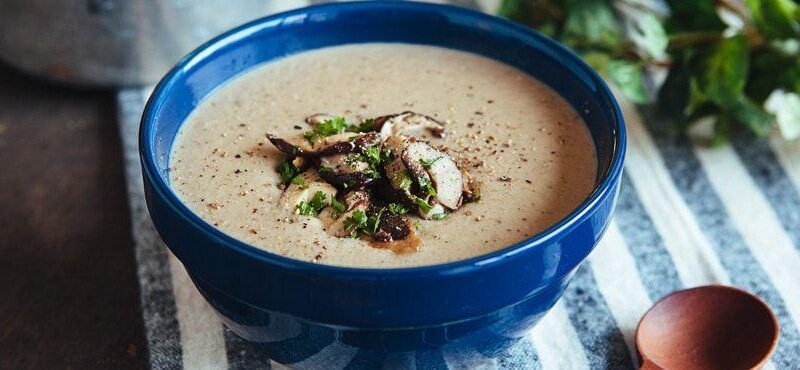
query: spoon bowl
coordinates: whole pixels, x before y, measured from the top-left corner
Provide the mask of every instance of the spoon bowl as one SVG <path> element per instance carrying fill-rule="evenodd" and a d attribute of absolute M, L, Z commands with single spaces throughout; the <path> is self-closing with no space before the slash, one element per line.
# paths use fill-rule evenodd
<path fill-rule="evenodd" d="M 637 329 L 636 338 L 637 347 L 643 360 L 642 369 L 757 369 L 764 365 L 777 344 L 779 333 L 778 321 L 768 305 L 757 297 L 743 290 L 719 285 L 710 285 L 675 292 L 661 299 L 643 316 Z"/>

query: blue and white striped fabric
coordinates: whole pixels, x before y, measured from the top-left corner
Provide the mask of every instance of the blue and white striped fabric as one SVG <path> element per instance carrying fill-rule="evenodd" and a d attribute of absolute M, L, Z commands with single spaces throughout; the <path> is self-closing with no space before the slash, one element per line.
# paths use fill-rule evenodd
<path fill-rule="evenodd" d="M 648 112 L 639 112 L 633 105 L 621 102 L 628 124 L 630 149 L 615 218 L 600 245 L 576 274 L 563 298 L 522 342 L 500 356 L 490 358 L 479 353 L 420 352 L 392 355 L 393 368 L 410 368 L 613 369 L 637 368 L 639 363 L 633 337 L 638 320 L 655 301 L 674 290 L 714 283 L 734 285 L 759 295 L 769 303 L 779 318 L 781 329 L 780 342 L 767 368 L 792 369 L 800 367 L 800 164 L 800 142 L 742 138 L 716 149 L 697 144 L 689 137 L 665 134 L 661 128 L 669 126 Z M 181 264 L 161 243 L 146 212 L 137 149 L 138 123 L 147 91 L 129 89 L 118 94 L 120 129 L 124 150 L 143 313 L 152 368 L 249 369 L 283 367 L 225 329 L 191 283 Z M 331 368 L 368 368 L 372 359 L 352 348 L 349 356 L 326 359 Z M 492 1 L 460 1 L 459 4 L 492 6 Z M 302 6 L 306 1 L 286 1 L 281 6 Z M 274 338 L 276 342 L 291 346 L 291 338 Z M 309 355 L 325 357 L 326 350 Z"/>

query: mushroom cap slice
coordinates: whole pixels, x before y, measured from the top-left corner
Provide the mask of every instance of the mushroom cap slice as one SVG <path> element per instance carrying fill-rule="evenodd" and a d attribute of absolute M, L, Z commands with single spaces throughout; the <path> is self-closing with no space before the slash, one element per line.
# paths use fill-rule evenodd
<path fill-rule="evenodd" d="M 355 190 L 345 191 L 338 196 L 338 199 L 346 206 L 346 210 L 350 210 L 354 208 L 359 205 L 363 204 L 368 207 L 372 205 L 370 193 L 362 189 L 357 189 Z"/>
<path fill-rule="evenodd" d="M 363 149 L 380 145 L 382 141 L 379 135 L 375 133 L 360 134 L 348 133 L 343 133 L 328 137 L 324 141 L 322 147 L 313 152 L 314 155 L 319 156 L 324 156 L 338 154 L 346 154 L 355 152 Z"/>
<path fill-rule="evenodd" d="M 338 154 L 322 157 L 318 159 L 318 166 L 321 176 L 331 184 L 345 188 L 358 188 L 366 186 L 373 182 L 376 179 L 368 173 L 371 169 L 369 164 L 361 160 L 356 155 L 352 154 Z"/>
<path fill-rule="evenodd" d="M 313 147 L 304 137 L 294 137 L 287 139 L 277 137 L 271 134 L 266 134 L 269 141 L 280 151 L 291 156 L 310 157 L 317 157 L 330 155 L 351 153 L 364 148 L 375 146 L 381 144 L 381 137 L 376 133 L 361 134 L 348 132 L 333 135 L 319 140 Z"/>
<path fill-rule="evenodd" d="M 298 204 L 304 201 L 309 203 L 314 196 L 318 191 L 324 192 L 326 204 L 330 204 L 337 191 L 333 186 L 323 180 L 315 169 L 310 169 L 298 175 L 303 181 L 298 184 L 294 182 L 290 183 L 280 196 L 279 203 L 286 209 L 295 214 Z"/>
<path fill-rule="evenodd" d="M 463 200 L 464 182 L 461 171 L 451 157 L 425 143 L 414 138 L 401 135 L 391 135 L 384 143 L 384 148 L 392 151 L 395 158 L 384 166 L 385 171 L 393 188 L 404 194 L 409 201 L 419 198 L 429 202 L 433 199 L 435 203 L 452 210 L 459 208 Z M 408 178 L 414 179 L 413 186 L 409 186 Z M 428 183 L 433 188 L 433 192 L 427 188 Z"/>
<path fill-rule="evenodd" d="M 382 116 L 375 119 L 375 130 L 379 132 L 384 139 L 393 135 L 422 136 L 427 132 L 438 138 L 444 137 L 445 128 L 443 124 L 437 120 L 429 116 L 409 111 L 407 111 L 397 114 Z"/>
<path fill-rule="evenodd" d="M 404 153 L 409 143 L 413 142 L 413 138 L 400 135 L 392 135 L 385 140 L 384 145 L 384 149 L 392 153 L 393 159 L 384 165 L 384 170 L 388 178 L 390 185 L 394 189 L 409 203 L 417 196 L 412 193 L 412 187 L 416 178 L 412 174 L 403 159 Z M 423 170 L 422 175 L 427 176 Z M 420 173 L 415 174 L 420 176 Z"/>
<path fill-rule="evenodd" d="M 360 211 L 366 213 L 371 206 L 371 198 L 368 192 L 364 190 L 353 190 L 342 194 L 338 197 L 343 204 L 345 204 L 346 208 L 345 212 L 327 226 L 326 232 L 337 237 L 349 237 L 352 230 L 348 230 L 345 226 L 345 222 L 348 218 L 352 217 L 355 212 Z"/>
<path fill-rule="evenodd" d="M 321 123 L 332 119 L 336 117 L 326 114 L 322 113 L 318 113 L 307 117 L 305 120 L 305 122 L 313 127 L 315 127 Z"/>
<path fill-rule="evenodd" d="M 426 219 L 431 219 L 438 215 L 446 214 L 446 209 L 442 205 L 438 203 L 430 204 L 430 210 L 426 213 L 422 208 L 418 208 L 418 214 L 421 218 Z"/>
<path fill-rule="evenodd" d="M 435 149 L 426 143 L 418 141 L 408 144 L 402 156 L 407 168 L 410 170 L 411 174 L 417 178 L 420 184 L 425 184 L 425 176 L 432 181 L 436 193 L 434 197 L 436 202 L 449 209 L 454 210 L 460 207 L 462 200 L 462 195 L 464 187 L 464 181 L 461 171 L 451 157 Z"/>
<path fill-rule="evenodd" d="M 349 188 L 366 186 L 373 181 L 375 176 L 371 173 L 369 164 L 360 159 L 355 153 L 360 152 L 366 148 L 377 146 L 381 144 L 381 137 L 376 133 L 372 132 L 367 134 L 347 133 L 336 134 L 323 139 L 316 148 L 312 148 L 307 144 L 296 144 L 291 141 L 273 136 L 268 134 L 267 136 L 274 146 L 279 150 L 294 157 L 301 157 L 307 159 L 320 169 L 320 175 L 327 181 L 334 185 Z"/>
<path fill-rule="evenodd" d="M 416 228 L 413 223 L 406 217 L 385 212 L 382 216 L 376 231 L 373 236 L 374 239 L 379 242 L 390 242 L 404 240 L 416 232 Z"/>

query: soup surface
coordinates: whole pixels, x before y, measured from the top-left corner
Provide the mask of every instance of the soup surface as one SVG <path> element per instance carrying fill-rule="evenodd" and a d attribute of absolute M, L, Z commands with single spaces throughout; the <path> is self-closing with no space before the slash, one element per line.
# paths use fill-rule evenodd
<path fill-rule="evenodd" d="M 502 249 L 545 230 L 576 208 L 593 191 L 596 175 L 596 152 L 588 130 L 572 107 L 547 86 L 512 67 L 480 56 L 442 48 L 402 44 L 359 44 L 321 49 L 294 55 L 259 67 L 233 80 L 204 100 L 183 125 L 172 148 L 170 174 L 171 187 L 186 204 L 204 220 L 233 237 L 273 253 L 296 259 L 340 266 L 384 268 L 429 265 L 465 259 Z M 326 232 L 319 218 L 300 215 L 280 205 L 282 192 L 278 168 L 284 155 L 268 142 L 266 133 L 284 137 L 299 136 L 310 128 L 303 120 L 316 112 L 340 116 L 352 121 L 405 111 L 414 111 L 437 119 L 446 127 L 444 138 L 421 137 L 433 146 L 445 149 L 480 185 L 481 198 L 477 202 L 467 203 L 440 220 L 418 220 L 417 231 L 421 244 L 416 252 L 400 253 L 373 247 L 369 241 L 357 238 L 338 238 Z"/>

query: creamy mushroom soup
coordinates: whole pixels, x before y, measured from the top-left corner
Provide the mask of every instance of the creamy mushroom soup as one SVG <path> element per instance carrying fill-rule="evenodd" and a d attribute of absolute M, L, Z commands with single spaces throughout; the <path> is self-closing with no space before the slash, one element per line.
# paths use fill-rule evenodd
<path fill-rule="evenodd" d="M 573 108 L 550 88 L 510 66 L 469 53 L 427 46 L 376 43 L 332 47 L 294 55 L 266 64 L 235 78 L 201 103 L 182 126 L 171 152 L 170 180 L 172 188 L 193 211 L 210 224 L 237 239 L 273 253 L 295 259 L 331 265 L 380 268 L 421 266 L 461 260 L 500 250 L 543 231 L 570 213 L 593 191 L 596 177 L 596 151 L 587 127 Z"/>

